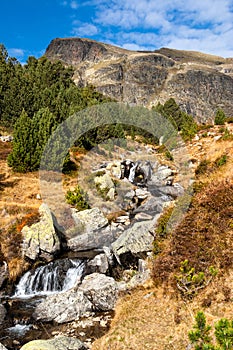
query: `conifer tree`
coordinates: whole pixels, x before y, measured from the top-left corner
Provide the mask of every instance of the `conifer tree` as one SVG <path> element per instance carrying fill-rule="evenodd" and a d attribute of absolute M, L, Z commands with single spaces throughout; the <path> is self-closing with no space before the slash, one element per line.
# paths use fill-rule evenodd
<path fill-rule="evenodd" d="M 14 171 L 23 172 L 32 171 L 31 164 L 31 158 L 33 150 L 32 122 L 25 110 L 23 110 L 20 116 L 15 125 L 13 137 L 13 149 L 12 153 L 8 157 L 8 162 L 9 166 L 12 166 Z"/>

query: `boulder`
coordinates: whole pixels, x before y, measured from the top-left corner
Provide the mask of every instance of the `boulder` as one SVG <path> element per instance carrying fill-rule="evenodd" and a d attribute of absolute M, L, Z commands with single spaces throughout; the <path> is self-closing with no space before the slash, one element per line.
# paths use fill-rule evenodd
<path fill-rule="evenodd" d="M 20 350 L 87 350 L 87 348 L 79 339 L 68 337 L 63 336 L 59 336 L 52 339 L 46 340 L 35 340 L 25 344 Z"/>
<path fill-rule="evenodd" d="M 113 161 L 115 162 L 110 162 L 106 167 L 106 172 L 107 170 L 110 174 L 111 175 L 116 178 L 121 179 L 122 174 L 121 163 L 120 161 Z"/>
<path fill-rule="evenodd" d="M 104 192 L 108 192 L 111 188 L 115 188 L 114 182 L 112 180 L 109 174 L 105 174 L 102 176 L 98 176 L 94 178 L 94 181 L 96 185 L 99 189 L 100 191 Z"/>
<path fill-rule="evenodd" d="M 164 195 L 162 195 L 161 192 L 159 197 L 150 196 L 152 197 L 149 198 L 142 204 L 136 209 L 133 212 L 134 215 L 140 213 L 146 214 L 151 216 L 153 217 L 159 213 L 161 213 L 163 210 L 165 203 L 171 201 L 172 199 L 171 197 Z M 158 195 L 158 192 L 156 188 L 156 193 L 154 194 Z"/>
<path fill-rule="evenodd" d="M 176 198 L 184 194 L 184 188 L 180 185 L 177 183 L 176 183 L 172 186 L 162 186 L 158 187 L 159 191 L 164 194 L 168 195 L 174 198 Z"/>
<path fill-rule="evenodd" d="M 135 192 L 135 193 L 137 197 L 137 198 L 141 199 L 145 199 L 150 195 L 150 191 L 149 193 L 146 189 L 141 188 L 137 188 Z"/>
<path fill-rule="evenodd" d="M 93 274 L 86 276 L 78 289 L 74 288 L 66 292 L 49 296 L 41 303 L 37 306 L 33 315 L 36 320 L 49 321 L 54 321 L 60 323 L 68 322 L 73 320 L 77 320 L 81 317 L 89 316 L 94 311 L 106 311 L 111 310 L 114 308 L 117 298 L 117 284 L 112 277 L 108 277 L 103 274 L 93 273 Z"/>
<path fill-rule="evenodd" d="M 97 255 L 91 260 L 87 263 L 87 268 L 90 273 L 98 272 L 99 273 L 105 274 L 108 270 L 109 266 L 108 262 L 108 258 L 107 258 L 106 254 L 102 253 Z"/>
<path fill-rule="evenodd" d="M 79 317 L 89 316 L 92 311 L 92 304 L 84 294 L 82 291 L 72 289 L 68 291 L 49 296 L 36 307 L 33 316 L 37 320 L 48 322 L 49 321 L 54 321 L 58 323 L 63 323 L 68 322 L 79 319 Z"/>
<path fill-rule="evenodd" d="M 48 261 L 52 259 L 55 254 L 59 252 L 60 248 L 60 241 L 54 227 L 53 217 L 48 206 L 46 204 L 42 204 L 39 209 L 40 217 L 40 221 L 30 226 L 24 226 L 22 230 L 23 240 L 23 254 L 27 257 L 33 260 L 40 258 L 42 258 Z"/>
<path fill-rule="evenodd" d="M 81 211 L 75 210 L 77 209 L 72 208 L 71 210 L 72 212 L 72 216 L 75 222 L 80 228 L 80 223 L 83 228 L 83 232 L 87 233 L 95 231 L 100 229 L 108 225 L 108 221 L 107 219 L 100 210 L 99 208 L 94 208 Z"/>
<path fill-rule="evenodd" d="M 106 199 L 112 201 L 114 201 L 115 197 L 115 189 L 114 188 L 110 188 L 106 195 Z"/>
<path fill-rule="evenodd" d="M 0 325 L 4 323 L 4 320 L 7 312 L 6 311 L 5 307 L 1 304 L 0 305 Z"/>
<path fill-rule="evenodd" d="M 148 186 L 152 186 L 157 185 L 157 186 L 162 185 L 166 183 L 166 179 L 171 177 L 173 174 L 173 170 L 166 166 L 163 165 L 159 167 L 158 170 L 151 175 L 150 181 L 148 181 Z"/>
<path fill-rule="evenodd" d="M 79 290 L 83 291 L 84 295 L 91 301 L 93 305 L 93 309 L 96 311 L 109 311 L 114 309 L 117 299 L 118 293 L 117 284 L 115 280 L 111 277 L 109 277 L 103 274 L 94 273 L 86 276 L 83 281 L 79 288 Z"/>
<path fill-rule="evenodd" d="M 130 253 L 136 256 L 140 256 L 141 254 L 152 250 L 152 245 L 154 238 L 154 227 L 159 215 L 157 215 L 153 220 L 143 221 L 138 222 L 134 223 L 131 227 L 123 232 L 120 236 L 112 245 L 112 250 L 116 257 L 120 257 L 121 255 L 126 253 Z"/>
<path fill-rule="evenodd" d="M 68 239 L 67 242 L 67 247 L 72 251 L 83 251 L 93 249 L 102 249 L 104 245 L 105 246 L 110 246 L 112 242 L 114 242 L 120 234 L 118 228 L 108 225 L 110 226 L 108 226 L 104 228 L 86 233 L 80 234 L 80 232 L 78 231 L 73 231 L 72 236 L 73 234 L 72 238 Z"/>

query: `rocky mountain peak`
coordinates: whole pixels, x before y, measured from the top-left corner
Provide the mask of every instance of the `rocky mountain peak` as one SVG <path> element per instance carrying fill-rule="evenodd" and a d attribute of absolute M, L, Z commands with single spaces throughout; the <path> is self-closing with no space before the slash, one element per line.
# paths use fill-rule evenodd
<path fill-rule="evenodd" d="M 212 122 L 217 108 L 222 108 L 227 115 L 231 115 L 233 104 L 233 59 L 216 56 L 194 51 L 177 50 L 164 48 L 154 51 L 131 51 L 122 48 L 88 39 L 78 38 L 72 38 L 52 40 L 44 55 L 51 60 L 61 60 L 64 64 L 73 66 L 75 70 L 74 79 L 75 83 L 80 86 L 93 85 L 102 93 L 119 101 L 151 107 L 159 102 L 163 103 L 172 96 L 185 112 L 193 115 L 198 122 Z"/>

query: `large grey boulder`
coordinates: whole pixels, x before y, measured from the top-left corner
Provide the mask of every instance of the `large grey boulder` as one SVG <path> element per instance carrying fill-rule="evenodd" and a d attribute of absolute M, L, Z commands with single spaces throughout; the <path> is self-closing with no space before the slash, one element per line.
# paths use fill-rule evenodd
<path fill-rule="evenodd" d="M 176 183 L 172 186 L 161 186 L 157 188 L 161 191 L 161 193 L 174 197 L 172 198 L 176 198 L 184 194 L 184 188 L 178 183 Z"/>
<path fill-rule="evenodd" d="M 152 250 L 152 245 L 154 238 L 154 229 L 155 223 L 160 215 L 158 213 L 153 220 L 143 221 L 134 223 L 130 228 L 124 231 L 116 241 L 112 243 L 112 250 L 116 257 L 120 257 L 123 253 L 130 253 L 136 256 L 140 256 L 141 254 Z"/>
<path fill-rule="evenodd" d="M 67 240 L 67 247 L 72 251 L 81 251 L 93 249 L 102 249 L 104 245 L 105 246 L 110 246 L 112 242 L 114 242 L 120 234 L 118 230 L 111 225 L 110 227 L 110 225 L 106 227 L 98 230 L 92 231 L 86 233 L 80 234 L 80 233 L 77 229 L 77 232 L 73 232 L 73 237 Z"/>
<path fill-rule="evenodd" d="M 172 198 L 166 195 L 159 194 L 156 188 L 155 192 L 156 190 L 155 194 L 159 196 L 157 197 L 151 196 L 142 204 L 136 209 L 132 212 L 134 213 L 132 214 L 143 213 L 153 216 L 153 217 L 159 213 L 161 213 L 163 210 L 166 203 L 171 201 L 173 199 Z"/>
<path fill-rule="evenodd" d="M 47 340 L 35 340 L 25 344 L 20 350 L 87 350 L 87 348 L 79 339 L 68 337 L 62 336 L 58 336 L 58 337 Z"/>
<path fill-rule="evenodd" d="M 40 217 L 40 222 L 36 223 L 29 227 L 25 225 L 22 230 L 23 240 L 23 254 L 30 259 L 35 260 L 40 257 L 48 261 L 52 259 L 54 255 L 60 250 L 60 241 L 58 236 L 55 230 L 54 225 L 53 218 L 49 208 L 46 204 L 42 204 L 39 209 Z"/>
<path fill-rule="evenodd" d="M 117 288 L 117 284 L 114 279 L 103 274 L 94 273 L 86 276 L 83 281 L 79 289 L 79 290 L 83 291 L 84 295 L 88 297 L 91 301 L 93 305 L 93 309 L 96 311 L 106 311 L 114 309 L 115 304 L 117 300 L 118 289 Z"/>
<path fill-rule="evenodd" d="M 6 311 L 5 307 L 1 304 L 0 305 L 0 325 L 4 323 L 4 320 L 7 312 Z"/>
<path fill-rule="evenodd" d="M 166 180 L 171 177 L 174 173 L 174 171 L 170 168 L 168 166 L 162 165 L 158 168 L 158 170 L 153 172 L 151 176 L 150 181 L 148 181 L 148 185 L 151 186 L 155 185 L 159 186 L 160 185 L 164 185 L 166 184 Z"/>
<path fill-rule="evenodd" d="M 111 310 L 114 308 L 117 298 L 118 289 L 117 288 L 117 284 L 112 277 L 108 277 L 103 274 L 93 273 L 93 274 L 86 276 L 78 289 L 72 289 L 66 292 L 49 296 L 40 304 L 36 308 L 33 316 L 36 320 L 49 321 L 54 321 L 61 323 L 77 320 L 81 317 L 87 317 L 95 311 L 104 311 Z"/>
<path fill-rule="evenodd" d="M 82 291 L 76 291 L 72 289 L 66 292 L 53 295 L 49 296 L 41 303 L 37 306 L 33 315 L 36 320 L 49 321 L 54 321 L 58 323 L 70 322 L 70 321 L 78 319 L 84 316 L 89 316 L 92 309 L 92 304 L 84 294 Z"/>

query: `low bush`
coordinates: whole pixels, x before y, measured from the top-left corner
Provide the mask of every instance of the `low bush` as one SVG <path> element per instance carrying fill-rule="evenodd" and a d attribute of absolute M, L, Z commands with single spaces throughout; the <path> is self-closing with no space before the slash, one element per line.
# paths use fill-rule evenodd
<path fill-rule="evenodd" d="M 199 311 L 194 318 L 196 322 L 193 327 L 194 329 L 188 333 L 189 339 L 194 346 L 194 350 L 231 350 L 233 347 L 233 320 L 229 320 L 224 318 L 220 319 L 215 325 L 215 340 L 211 335 L 211 331 L 212 327 L 206 323 L 206 318 L 203 312 Z M 215 345 L 217 342 L 217 346 Z"/>
<path fill-rule="evenodd" d="M 87 193 L 83 190 L 81 188 L 78 184 L 75 189 L 73 191 L 69 190 L 67 191 L 66 196 L 66 202 L 73 206 L 78 210 L 80 211 L 82 210 L 89 209 L 88 198 L 88 197 Z"/>

